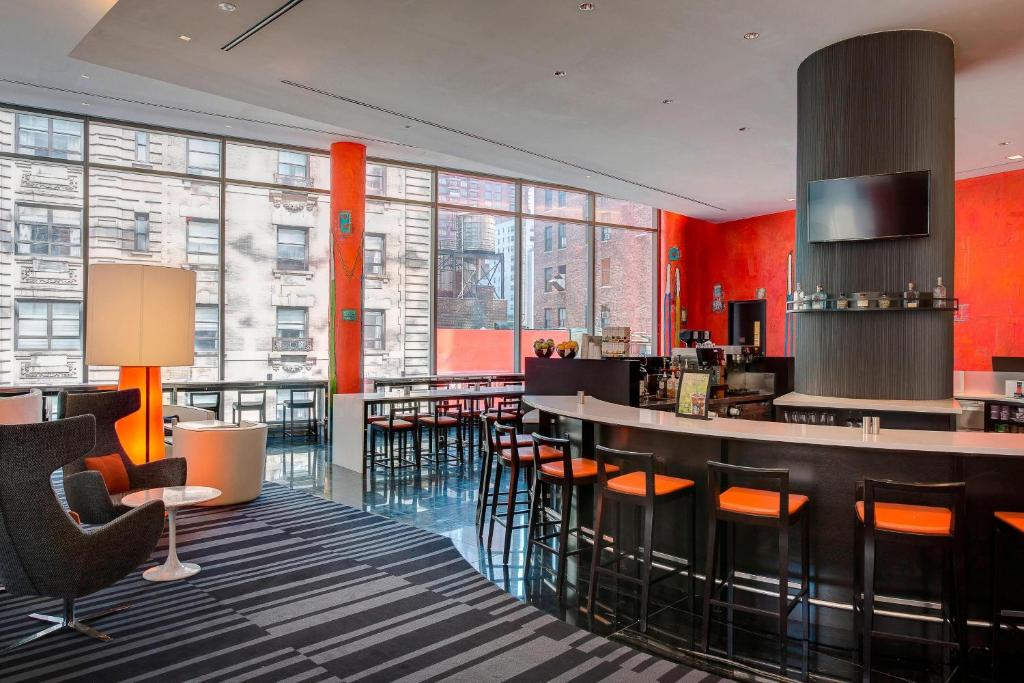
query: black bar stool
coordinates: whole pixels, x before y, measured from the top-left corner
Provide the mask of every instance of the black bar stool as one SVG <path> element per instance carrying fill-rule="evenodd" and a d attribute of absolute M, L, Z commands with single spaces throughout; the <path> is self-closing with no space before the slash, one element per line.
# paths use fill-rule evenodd
<path fill-rule="evenodd" d="M 191 392 L 188 396 L 189 406 L 208 410 L 214 412 L 214 419 L 219 420 L 221 415 L 221 392 Z"/>
<path fill-rule="evenodd" d="M 302 436 L 307 438 L 312 437 L 319 440 L 319 431 L 317 409 L 317 391 L 308 389 L 290 389 L 289 398 L 281 402 L 283 410 L 282 419 L 282 437 Z M 305 425 L 301 431 L 296 431 L 295 426 L 296 411 L 304 411 Z"/>
<path fill-rule="evenodd" d="M 498 419 L 500 423 L 514 425 L 520 433 L 523 431 L 522 418 L 524 413 L 522 409 L 521 399 L 517 397 L 498 397 L 495 402 L 496 406 L 486 412 L 487 415 Z"/>
<path fill-rule="evenodd" d="M 419 404 L 413 401 L 391 403 L 386 419 L 370 421 L 370 467 L 375 468 L 378 460 L 377 437 L 380 436 L 385 441 L 384 462 L 383 466 L 393 473 L 398 470 L 413 467 L 418 469 L 420 465 L 420 442 L 418 426 Z M 415 460 L 411 461 L 407 458 L 409 440 L 411 440 Z M 399 440 L 397 454 L 395 447 L 396 436 Z"/>
<path fill-rule="evenodd" d="M 243 412 L 252 411 L 258 412 L 259 416 L 259 420 L 262 424 L 266 422 L 266 392 L 262 390 L 258 391 L 239 391 L 237 401 L 232 402 L 232 422 L 236 424 L 240 424 Z"/>
<path fill-rule="evenodd" d="M 494 432 L 495 426 L 498 422 L 497 418 L 481 415 L 479 421 L 481 428 L 481 437 L 484 442 L 484 452 L 481 464 L 481 474 L 478 490 L 476 520 L 478 531 L 478 536 L 482 541 L 487 515 L 487 511 L 491 497 L 497 493 L 501 495 L 498 489 L 498 481 L 492 482 L 492 473 L 496 470 L 495 461 L 499 456 L 502 449 L 509 448 L 512 440 L 509 436 L 496 436 Z M 514 439 L 517 447 L 532 447 L 532 438 L 528 435 L 517 434 Z"/>
<path fill-rule="evenodd" d="M 807 644 L 809 636 L 809 499 L 803 495 L 790 493 L 788 469 L 745 467 L 708 461 L 708 535 L 703 605 L 702 640 L 704 653 L 708 651 L 710 644 L 711 606 L 724 606 L 727 610 L 727 623 L 731 629 L 733 610 L 771 617 L 777 620 L 780 655 L 780 671 L 785 674 L 787 663 L 788 618 L 793 608 L 802 603 L 803 643 Z M 718 529 L 720 523 L 772 527 L 778 535 L 778 605 L 774 611 L 736 603 L 734 597 L 735 557 L 730 553 L 723 587 L 727 588 L 727 599 L 721 599 L 716 574 L 716 558 L 719 554 Z M 801 585 L 795 596 L 789 597 L 789 546 L 790 526 L 800 523 L 801 542 Z M 722 480 L 727 477 L 731 479 L 767 482 L 772 488 L 764 489 L 730 486 L 723 491 Z M 728 533 L 735 534 L 735 529 L 727 529 Z M 785 499 L 786 505 L 779 504 Z"/>
<path fill-rule="evenodd" d="M 992 617 L 991 652 L 993 675 L 999 672 L 999 638 L 1003 621 L 1007 619 L 1017 622 L 1024 622 L 1024 611 L 1005 609 L 1002 603 L 1004 550 L 1006 542 L 1011 535 L 1016 543 L 1024 542 L 1024 512 L 1006 512 L 996 511 L 994 515 L 993 573 L 992 588 L 993 596 Z"/>
<path fill-rule="evenodd" d="M 655 457 L 653 453 L 632 452 L 597 446 L 595 450 L 597 473 L 593 546 L 588 597 L 588 618 L 592 628 L 600 577 L 606 575 L 640 585 L 640 632 L 646 632 L 651 584 L 678 574 L 684 569 L 681 565 L 675 568 L 652 580 L 655 513 L 656 505 L 686 497 L 690 498 L 690 544 L 687 570 L 689 574 L 689 606 L 692 613 L 695 587 L 695 485 L 692 480 L 654 473 Z M 601 558 L 604 541 L 604 508 L 606 502 L 616 504 L 616 521 L 621 520 L 623 505 L 630 505 L 643 514 L 642 529 L 638 540 L 643 544 L 630 553 L 622 552 L 621 524 L 618 524 L 612 546 L 613 560 L 603 564 Z M 619 567 L 626 556 L 636 560 L 642 549 L 642 557 L 639 562 L 640 578 L 624 573 Z M 608 474 L 616 474 L 608 458 L 618 459 L 624 467 L 629 463 L 641 469 L 609 478 Z"/>
<path fill-rule="evenodd" d="M 418 424 L 428 430 L 429 441 L 432 446 L 436 464 L 439 468 L 443 464 L 461 464 L 463 460 L 463 427 L 462 404 L 457 400 L 439 400 L 434 403 L 434 408 L 431 414 L 418 416 Z M 450 444 L 450 435 L 453 430 L 456 435 L 457 458 L 452 460 L 449 454 Z"/>
<path fill-rule="evenodd" d="M 942 483 L 917 483 L 867 479 L 857 487 L 855 509 L 856 514 L 854 614 L 860 626 L 862 654 L 862 676 L 864 681 L 870 681 L 872 660 L 872 642 L 876 637 L 927 645 L 936 645 L 947 651 L 956 651 L 958 656 L 956 672 L 966 664 L 967 652 L 966 609 L 967 603 L 966 561 L 964 543 L 966 503 L 966 486 L 964 482 Z M 874 595 L 876 564 L 876 545 L 879 539 L 913 543 L 934 543 L 941 546 L 944 553 L 942 611 L 943 637 L 938 639 L 875 630 Z M 942 497 L 951 503 L 947 506 L 931 506 L 877 500 L 879 492 L 884 496 L 890 492 L 909 494 L 913 499 Z M 956 640 L 951 640 L 948 631 L 952 627 Z"/>
<path fill-rule="evenodd" d="M 541 460 L 540 448 L 545 447 L 560 451 L 561 459 L 543 462 L 535 473 L 528 526 L 526 555 L 524 563 L 524 572 L 528 572 L 533 546 L 556 554 L 556 593 L 560 605 L 564 600 L 568 556 L 583 552 L 579 527 L 571 528 L 572 501 L 575 487 L 592 486 L 597 481 L 598 469 L 597 461 L 584 458 L 572 459 L 569 439 L 546 437 L 533 432 L 534 462 Z M 550 514 L 553 491 L 558 491 L 560 509 L 557 516 Z M 569 551 L 570 533 L 576 537 L 577 546 L 576 550 Z M 609 464 L 605 466 L 608 473 L 618 473 L 619 467 Z M 557 531 L 546 532 L 548 526 L 558 526 Z M 556 548 L 550 543 L 554 538 L 558 539 Z"/>
<path fill-rule="evenodd" d="M 518 446 L 518 436 L 515 426 L 502 424 L 495 422 L 493 430 L 499 455 L 496 461 L 495 480 L 491 498 L 491 510 L 487 546 L 491 546 L 496 521 L 504 527 L 504 535 L 502 565 L 508 565 L 511 542 L 514 529 L 527 528 L 527 524 L 515 525 L 516 516 L 529 514 L 530 507 L 529 503 L 532 480 L 527 482 L 526 478 L 535 475 L 535 464 L 561 459 L 561 452 L 545 446 L 538 446 L 536 453 L 533 445 L 525 446 Z M 509 473 L 508 487 L 505 493 L 505 511 L 499 511 L 499 500 L 503 472 L 507 469 Z M 506 447 L 499 445 L 502 437 L 507 438 L 510 445 Z M 519 489 L 521 475 L 526 485 L 526 489 Z M 525 492 L 525 501 L 519 496 Z M 525 502 L 524 508 L 519 506 Z"/>

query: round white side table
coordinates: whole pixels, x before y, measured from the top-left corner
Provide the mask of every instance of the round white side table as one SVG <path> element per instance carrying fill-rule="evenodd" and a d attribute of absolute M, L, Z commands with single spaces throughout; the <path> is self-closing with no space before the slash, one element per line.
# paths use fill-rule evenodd
<path fill-rule="evenodd" d="M 129 494 L 122 499 L 122 504 L 133 508 L 138 507 L 149 501 L 160 500 L 164 503 L 168 518 L 169 540 L 168 553 L 165 564 L 145 570 L 143 576 L 146 580 L 158 582 L 181 580 L 195 575 L 201 570 L 198 564 L 180 562 L 176 550 L 176 514 L 178 509 L 215 499 L 221 495 L 221 491 L 215 488 L 202 486 L 178 486 L 149 489 Z"/>

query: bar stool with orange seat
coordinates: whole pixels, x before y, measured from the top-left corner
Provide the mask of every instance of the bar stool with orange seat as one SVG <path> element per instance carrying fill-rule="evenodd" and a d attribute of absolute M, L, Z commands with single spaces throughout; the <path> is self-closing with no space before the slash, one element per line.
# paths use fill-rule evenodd
<path fill-rule="evenodd" d="M 428 430 L 429 440 L 436 463 L 439 467 L 444 464 L 463 463 L 463 426 L 462 403 L 457 400 L 437 400 L 434 405 L 433 410 L 430 414 L 418 416 L 418 424 Z M 455 440 L 457 451 L 456 459 L 452 460 L 449 452 L 450 448 L 450 434 L 455 431 Z"/>
<path fill-rule="evenodd" d="M 999 671 L 999 638 L 1004 620 L 1008 619 L 1017 622 L 1024 622 L 1024 611 L 1005 609 L 1003 605 L 1003 567 L 1006 542 L 1012 537 L 1018 543 L 1024 542 L 1024 512 L 1015 512 L 995 511 L 994 516 L 994 532 L 992 570 L 992 591 L 993 595 L 992 610 L 991 654 L 993 674 Z"/>
<path fill-rule="evenodd" d="M 964 482 L 940 483 L 916 483 L 867 479 L 857 486 L 855 508 L 856 515 L 854 612 L 861 635 L 863 681 L 871 680 L 872 642 L 876 637 L 927 645 L 935 645 L 958 654 L 958 670 L 967 660 L 967 600 L 965 541 L 966 486 Z M 934 543 L 941 546 L 944 554 L 943 569 L 942 625 L 944 630 L 953 629 L 956 640 L 951 640 L 947 632 L 939 639 L 876 630 L 874 605 L 876 562 L 876 545 L 879 540 L 919 543 Z M 904 494 L 903 499 L 914 498 L 915 504 L 877 500 L 880 492 L 884 497 L 889 491 Z M 920 498 L 942 497 L 948 501 L 948 506 L 917 505 Z M 950 604 L 946 604 L 946 596 L 954 596 Z"/>
<path fill-rule="evenodd" d="M 807 643 L 809 635 L 809 529 L 810 507 L 808 496 L 790 493 L 789 469 L 757 468 L 708 461 L 708 529 L 706 566 L 703 601 L 702 644 L 705 653 L 710 647 L 710 619 L 712 605 L 727 607 L 727 622 L 731 626 L 733 610 L 776 618 L 779 637 L 780 671 L 784 674 L 787 667 L 788 616 L 797 605 L 802 604 L 803 642 Z M 718 527 L 720 522 L 768 527 L 776 530 L 778 538 L 778 557 L 777 570 L 779 581 L 777 609 L 773 611 L 737 603 L 732 599 L 735 570 L 733 553 L 730 557 L 722 585 L 727 589 L 727 599 L 718 598 L 721 589 L 716 586 L 716 557 L 719 553 Z M 791 525 L 800 523 L 801 569 L 801 586 L 792 599 L 789 594 L 789 539 Z M 732 485 L 722 490 L 725 479 L 767 482 L 772 488 L 762 489 Z"/>
<path fill-rule="evenodd" d="M 534 445 L 526 446 L 511 445 L 517 444 L 519 436 L 514 425 L 505 425 L 495 422 L 494 432 L 496 444 L 500 444 L 502 437 L 508 439 L 509 447 L 500 446 L 499 457 L 496 462 L 495 482 L 492 493 L 487 546 L 491 547 L 495 523 L 499 523 L 504 527 L 503 564 L 508 565 L 512 536 L 515 529 L 527 529 L 527 524 L 515 525 L 516 516 L 529 514 L 529 498 L 532 481 L 526 481 L 525 476 L 535 476 L 536 464 L 561 459 L 562 455 L 558 450 L 545 446 L 538 446 L 535 454 Z M 505 493 L 505 512 L 499 512 L 499 498 L 503 473 L 506 468 L 509 472 L 508 488 Z M 524 475 L 524 480 L 527 485 L 525 490 L 519 489 L 520 475 Z M 526 493 L 526 500 L 520 500 L 520 493 Z M 526 503 L 525 507 L 519 507 L 522 502 Z"/>
<path fill-rule="evenodd" d="M 484 444 L 484 451 L 481 466 L 481 475 L 478 487 L 476 518 L 478 536 L 482 541 L 489 503 L 497 488 L 498 482 L 492 482 L 492 473 L 496 471 L 496 463 L 503 449 L 509 448 L 513 439 L 508 436 L 496 436 L 495 425 L 500 423 L 497 417 L 481 414 L 478 419 L 481 426 L 480 434 Z M 518 448 L 532 448 L 533 441 L 530 435 L 516 434 L 514 440 Z M 498 495 L 502 495 L 499 490 Z"/>
<path fill-rule="evenodd" d="M 572 458 L 569 439 L 548 437 L 533 432 L 532 436 L 535 462 L 540 459 L 540 449 L 545 447 L 559 451 L 561 459 L 541 463 L 535 473 L 531 497 L 524 571 L 528 571 L 533 546 L 556 554 L 556 594 L 560 605 L 564 599 L 568 556 L 583 552 L 579 527 L 571 528 L 571 521 L 573 494 L 576 487 L 589 486 L 596 482 L 598 474 L 598 461 L 584 458 Z M 551 507 L 544 502 L 551 501 L 554 490 L 559 492 L 559 511 L 557 517 L 549 519 L 548 511 Z M 576 535 L 577 545 L 576 550 L 569 551 L 570 534 Z M 608 463 L 605 470 L 610 474 L 618 473 L 619 467 Z M 558 526 L 558 531 L 546 532 L 548 526 Z M 554 538 L 558 538 L 557 547 L 550 544 Z"/>
<path fill-rule="evenodd" d="M 418 469 L 420 465 L 420 441 L 417 420 L 420 410 L 418 403 L 413 401 L 391 403 L 386 419 L 369 422 L 370 433 L 370 465 L 375 468 L 379 454 L 376 445 L 378 434 L 385 442 L 385 459 L 384 466 L 394 472 L 400 469 L 414 467 Z M 408 444 L 411 437 L 415 461 L 410 461 L 407 456 Z M 398 437 L 398 448 L 396 453 L 396 437 Z"/>
<path fill-rule="evenodd" d="M 695 587 L 695 486 L 692 480 L 655 473 L 655 454 L 626 451 L 597 446 L 595 450 L 597 471 L 593 545 L 588 596 L 588 618 L 592 627 L 595 613 L 600 577 L 605 575 L 640 586 L 640 632 L 646 632 L 651 585 L 682 572 L 684 568 L 681 564 L 652 580 L 655 511 L 657 505 L 689 497 L 690 501 L 690 538 L 686 569 L 689 575 L 689 606 L 692 613 Z M 622 552 L 623 540 L 617 527 L 612 549 L 613 560 L 603 563 L 601 557 L 604 544 L 604 510 L 606 502 L 616 504 L 616 520 L 621 519 L 623 505 L 633 506 L 643 517 L 638 547 L 632 553 Z M 643 553 L 639 561 L 640 577 L 635 577 L 621 571 L 621 560 L 629 558 L 635 559 Z M 624 465 L 639 465 L 640 469 L 618 475 L 609 459 L 615 459 Z"/>

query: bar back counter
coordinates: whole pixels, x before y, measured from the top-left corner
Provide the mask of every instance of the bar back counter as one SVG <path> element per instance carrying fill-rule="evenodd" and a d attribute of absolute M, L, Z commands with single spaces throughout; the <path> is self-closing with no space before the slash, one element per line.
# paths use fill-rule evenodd
<path fill-rule="evenodd" d="M 543 434 L 569 436 L 580 457 L 592 457 L 595 445 L 655 453 L 658 472 L 694 480 L 697 490 L 697 549 L 705 548 L 705 512 L 707 508 L 708 460 L 748 466 L 789 468 L 791 492 L 808 495 L 811 515 L 810 541 L 812 618 L 811 641 L 847 649 L 855 646 L 852 606 L 854 574 L 855 486 L 864 478 L 928 482 L 967 481 L 967 563 L 970 618 L 976 628 L 987 623 L 990 605 L 992 511 L 1024 509 L 1024 434 L 883 429 L 878 435 L 865 435 L 857 428 L 714 419 L 701 420 L 678 417 L 672 414 L 618 405 L 587 397 L 581 406 L 575 396 L 526 396 L 523 401 L 538 410 Z M 906 601 L 900 608 L 931 601 L 941 594 L 941 557 L 922 562 L 923 549 L 915 545 L 879 543 L 876 583 L 878 598 Z M 776 590 L 777 541 L 772 534 L 740 528 L 735 539 L 737 588 L 751 593 L 759 589 Z M 691 526 L 685 506 L 659 512 L 654 541 L 655 556 L 686 557 Z M 916 635 L 925 632 L 925 620 L 900 619 L 885 627 Z M 594 504 L 584 491 L 577 507 L 581 525 L 590 528 Z M 972 627 L 972 643 L 987 643 L 987 632 Z M 698 577 L 702 580 L 703 554 L 698 552 Z M 799 576 L 794 558 L 789 577 Z M 799 621 L 794 618 L 789 627 L 798 634 Z M 794 532 L 791 548 L 800 542 Z"/>

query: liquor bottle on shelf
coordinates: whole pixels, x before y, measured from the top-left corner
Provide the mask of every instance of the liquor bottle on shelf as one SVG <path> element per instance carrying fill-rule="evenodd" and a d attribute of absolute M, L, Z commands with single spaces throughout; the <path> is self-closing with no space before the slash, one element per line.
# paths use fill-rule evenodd
<path fill-rule="evenodd" d="M 919 308 L 920 302 L 920 295 L 913 282 L 908 282 L 907 289 L 904 293 L 904 306 L 909 309 L 914 308 Z"/>
<path fill-rule="evenodd" d="M 865 292 L 857 292 L 856 307 L 859 308 L 870 308 L 870 300 Z"/>
<path fill-rule="evenodd" d="M 804 310 L 805 306 L 805 294 L 802 289 L 800 284 L 798 281 L 792 295 L 793 303 L 793 310 Z"/>
<path fill-rule="evenodd" d="M 811 307 L 816 310 L 824 310 L 827 305 L 827 294 L 825 293 L 822 285 L 817 285 L 815 291 L 811 296 L 812 302 Z"/>
<path fill-rule="evenodd" d="M 947 304 L 947 290 L 943 283 L 942 277 L 938 277 L 936 285 L 933 289 L 933 306 L 937 308 L 944 308 Z"/>
<path fill-rule="evenodd" d="M 878 306 L 880 308 L 887 309 L 891 307 L 891 298 L 884 292 L 879 295 Z"/>
<path fill-rule="evenodd" d="M 836 304 L 837 309 L 849 309 L 849 299 L 844 293 L 840 293 L 837 299 Z"/>

